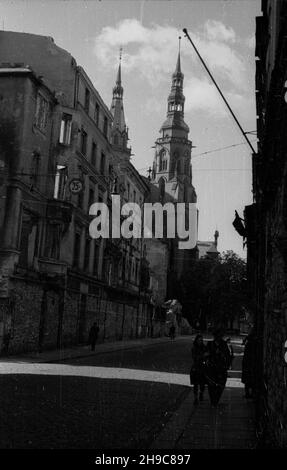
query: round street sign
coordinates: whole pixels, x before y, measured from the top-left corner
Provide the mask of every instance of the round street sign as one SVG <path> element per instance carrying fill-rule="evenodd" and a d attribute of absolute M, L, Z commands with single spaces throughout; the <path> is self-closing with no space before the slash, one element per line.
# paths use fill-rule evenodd
<path fill-rule="evenodd" d="M 83 183 L 80 179 L 76 179 L 71 180 L 69 184 L 69 188 L 71 193 L 73 194 L 77 194 L 81 192 L 83 189 Z"/>

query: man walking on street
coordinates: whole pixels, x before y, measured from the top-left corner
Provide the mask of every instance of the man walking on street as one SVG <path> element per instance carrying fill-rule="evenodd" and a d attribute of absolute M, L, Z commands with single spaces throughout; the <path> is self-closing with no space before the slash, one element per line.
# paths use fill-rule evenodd
<path fill-rule="evenodd" d="M 94 322 L 90 330 L 89 335 L 89 340 L 88 344 L 92 345 L 91 346 L 91 351 L 95 351 L 95 345 L 98 337 L 99 329 L 98 325 Z"/>

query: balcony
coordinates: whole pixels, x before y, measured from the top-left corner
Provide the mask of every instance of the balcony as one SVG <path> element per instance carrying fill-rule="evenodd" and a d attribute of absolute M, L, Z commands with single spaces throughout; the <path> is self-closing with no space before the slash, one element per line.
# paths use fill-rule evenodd
<path fill-rule="evenodd" d="M 63 226 L 63 231 L 66 231 L 71 221 L 72 217 L 73 205 L 69 202 L 62 200 L 56 199 L 52 199 L 48 201 L 47 207 L 47 211 L 46 215 L 48 220 L 49 220 L 54 224 L 59 224 Z"/>
<path fill-rule="evenodd" d="M 47 259 L 43 258 L 38 258 L 38 263 L 39 271 L 43 274 L 47 275 L 47 277 L 53 277 L 58 276 L 62 277 L 66 275 L 67 273 L 67 265 L 58 260 Z"/>

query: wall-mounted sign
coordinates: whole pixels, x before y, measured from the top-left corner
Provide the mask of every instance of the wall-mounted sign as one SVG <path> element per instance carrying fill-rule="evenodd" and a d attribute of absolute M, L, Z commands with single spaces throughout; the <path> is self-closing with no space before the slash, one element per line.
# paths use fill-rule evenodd
<path fill-rule="evenodd" d="M 284 346 L 284 359 L 287 364 L 287 341 L 286 339 Z"/>
<path fill-rule="evenodd" d="M 83 189 L 83 183 L 80 179 L 76 179 L 71 180 L 69 184 L 69 189 L 72 194 L 79 194 Z"/>

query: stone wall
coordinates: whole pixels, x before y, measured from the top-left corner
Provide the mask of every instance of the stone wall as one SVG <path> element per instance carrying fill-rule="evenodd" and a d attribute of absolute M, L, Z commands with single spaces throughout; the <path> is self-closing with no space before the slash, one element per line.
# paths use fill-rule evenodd
<path fill-rule="evenodd" d="M 100 329 L 98 342 L 146 337 L 151 334 L 151 318 L 147 304 L 140 304 L 139 310 L 134 299 L 124 300 L 104 298 L 94 295 L 84 294 L 76 290 L 70 289 L 65 290 L 59 286 L 42 283 L 37 281 L 14 277 L 10 279 L 9 286 L 10 297 L 0 299 L 0 350 L 2 355 L 33 351 L 40 351 L 79 344 L 87 344 L 88 340 L 89 330 L 93 323 L 97 322 Z M 154 331 L 158 335 L 164 334 L 155 324 Z"/>

